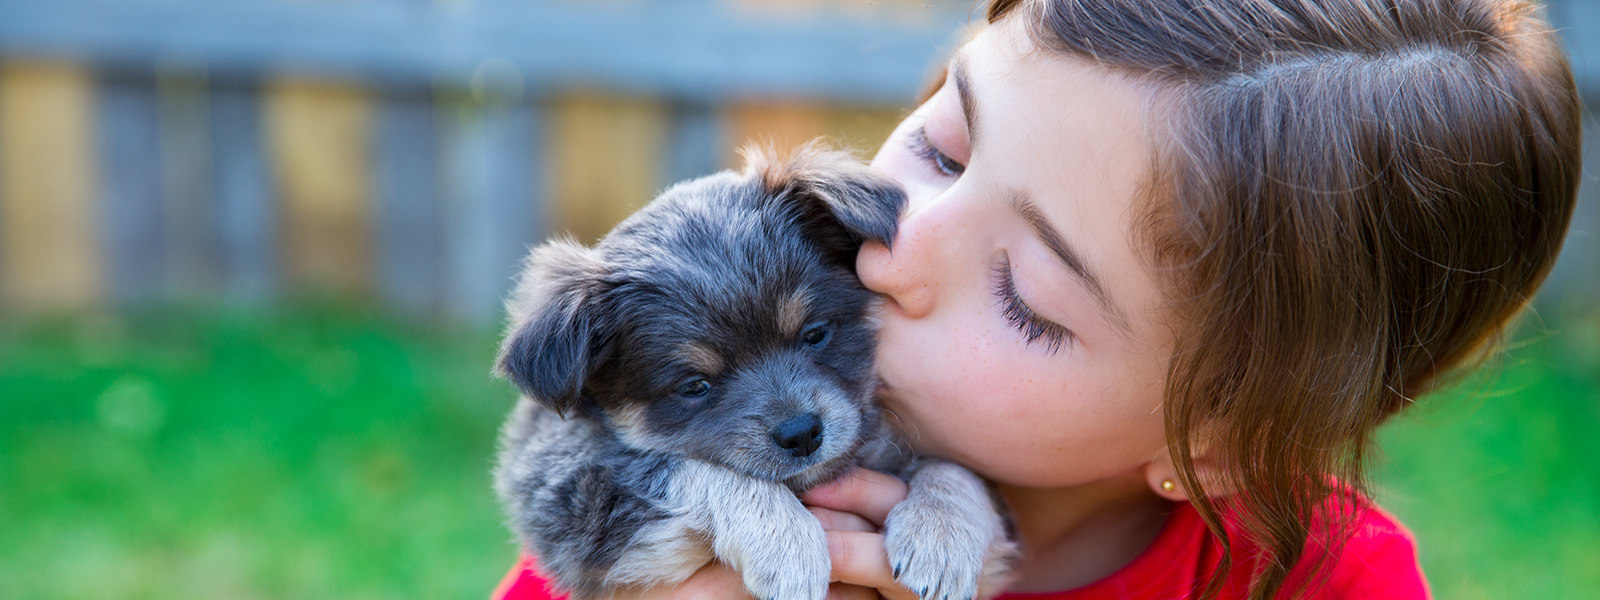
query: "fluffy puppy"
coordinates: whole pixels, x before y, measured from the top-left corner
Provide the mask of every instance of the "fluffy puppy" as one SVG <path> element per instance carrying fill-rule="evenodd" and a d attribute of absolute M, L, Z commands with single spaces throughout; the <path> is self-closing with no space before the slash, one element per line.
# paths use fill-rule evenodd
<path fill-rule="evenodd" d="M 581 598 L 603 597 L 618 588 L 678 583 L 715 558 L 738 570 L 752 595 L 769 600 L 823 600 L 829 581 L 830 562 L 823 529 L 795 495 L 858 464 L 906 478 L 911 492 L 884 523 L 887 548 L 898 581 L 927 599 L 971 600 L 983 589 L 992 593 L 1015 550 L 992 496 L 978 477 L 951 463 L 908 455 L 874 404 L 874 312 L 877 300 L 854 276 L 855 255 L 864 239 L 890 244 L 904 200 L 903 191 L 842 154 L 808 146 L 782 162 L 761 153 L 749 155 L 745 172 L 725 172 L 676 185 L 615 228 L 592 249 L 561 239 L 534 249 L 508 305 L 512 320 L 495 371 L 513 382 L 523 394 L 502 431 L 496 487 L 518 536 L 556 586 Z"/>

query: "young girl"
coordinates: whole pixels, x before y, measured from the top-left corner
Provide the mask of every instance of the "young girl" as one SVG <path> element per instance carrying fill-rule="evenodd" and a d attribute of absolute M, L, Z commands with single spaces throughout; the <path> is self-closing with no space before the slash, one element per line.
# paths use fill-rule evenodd
<path fill-rule="evenodd" d="M 1012 512 L 1024 552 L 1009 593 L 1029 598 L 1427 598 L 1411 535 L 1362 493 L 1372 430 L 1483 353 L 1502 335 L 1553 264 L 1573 208 L 1579 174 L 1580 111 L 1572 76 L 1554 35 L 1528 2 L 1503 0 L 993 0 L 985 28 L 953 56 L 943 85 L 894 132 L 872 164 L 905 185 L 911 199 L 892 249 L 868 244 L 857 257 L 860 279 L 886 298 L 878 360 L 885 402 L 922 452 L 957 460 L 993 482 Z M 860 471 L 805 496 L 829 532 L 837 597 L 915 598 L 894 582 L 877 529 L 906 488 L 890 476 Z M 676 588 L 640 591 L 641 597 L 744 597 L 738 575 L 712 564 Z M 537 572 L 518 568 L 502 588 L 503 598 L 543 597 Z"/>

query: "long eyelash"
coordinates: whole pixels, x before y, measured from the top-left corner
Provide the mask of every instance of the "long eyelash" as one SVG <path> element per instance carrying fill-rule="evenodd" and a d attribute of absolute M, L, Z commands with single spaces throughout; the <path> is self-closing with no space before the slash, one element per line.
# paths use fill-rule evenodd
<path fill-rule="evenodd" d="M 919 126 L 912 133 L 910 141 L 910 149 L 926 163 L 936 171 L 948 177 L 955 177 L 963 174 L 966 167 L 933 147 L 926 134 L 925 127 Z"/>
<path fill-rule="evenodd" d="M 1009 323 L 1023 334 L 1026 344 L 1030 345 L 1042 339 L 1048 353 L 1055 354 L 1065 345 L 1075 344 L 1077 339 L 1075 334 L 1069 329 L 1040 317 L 1022 301 L 1016 289 L 1009 259 L 1004 259 L 992 267 L 996 297 L 1003 314 Z"/>

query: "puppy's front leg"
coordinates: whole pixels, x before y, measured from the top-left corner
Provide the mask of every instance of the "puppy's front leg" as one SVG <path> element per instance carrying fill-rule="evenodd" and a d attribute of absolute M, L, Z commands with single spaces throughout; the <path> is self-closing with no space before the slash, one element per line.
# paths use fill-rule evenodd
<path fill-rule="evenodd" d="M 684 468 L 690 470 L 675 483 L 686 488 L 681 492 L 698 496 L 698 505 L 705 507 L 715 555 L 742 574 L 746 588 L 760 600 L 822 600 L 827 592 L 831 567 L 825 535 L 821 525 L 787 486 L 748 477 L 723 468 L 696 461 L 686 461 Z"/>
<path fill-rule="evenodd" d="M 972 600 L 978 596 L 980 585 L 987 598 L 1000 592 L 1017 548 L 1008 536 L 1004 524 L 983 482 L 973 473 L 953 463 L 924 458 L 910 479 L 908 497 L 892 509 L 885 522 L 886 548 L 896 580 L 925 600 Z"/>

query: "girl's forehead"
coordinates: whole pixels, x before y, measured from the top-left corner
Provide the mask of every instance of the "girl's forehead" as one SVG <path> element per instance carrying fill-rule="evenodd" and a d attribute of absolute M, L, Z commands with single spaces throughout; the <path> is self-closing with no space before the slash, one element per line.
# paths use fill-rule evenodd
<path fill-rule="evenodd" d="M 1128 119 L 1144 120 L 1159 87 L 1084 57 L 1065 54 L 1037 45 L 1025 28 L 1009 24 L 1018 20 L 1006 20 L 988 27 L 960 48 L 950 62 L 991 95 L 1002 96 L 1007 103 L 1021 103 L 1036 111 L 1080 115 L 1085 110 L 1093 110 L 1086 117 L 1109 113 Z"/>
<path fill-rule="evenodd" d="M 968 113 L 975 121 L 969 174 L 988 196 L 1001 199 L 1013 197 L 1020 192 L 1033 199 L 1045 218 L 1082 252 L 1095 270 L 1119 275 L 1106 278 L 1109 295 L 1136 321 L 1159 313 L 1158 295 L 1136 240 L 1135 223 L 1149 194 L 1155 159 L 1147 88 L 1126 76 L 1089 61 L 1034 46 L 1023 28 L 1000 22 L 973 38 L 955 59 L 968 89 L 963 101 L 947 102 L 957 95 L 953 81 L 940 93 L 949 95 L 934 108 L 958 120 Z"/>
<path fill-rule="evenodd" d="M 1114 197 L 1131 201 L 1148 181 L 1154 157 L 1150 103 L 1146 89 L 1127 77 L 1086 60 L 1034 48 L 1021 29 L 997 24 L 965 46 L 954 60 L 967 93 L 958 95 L 955 83 L 946 86 L 934 108 L 948 118 L 967 119 L 973 161 L 1009 184 L 1029 186 L 1033 195 L 1050 204 L 1086 193 L 1107 201 L 1106 191 L 1125 190 Z"/>

